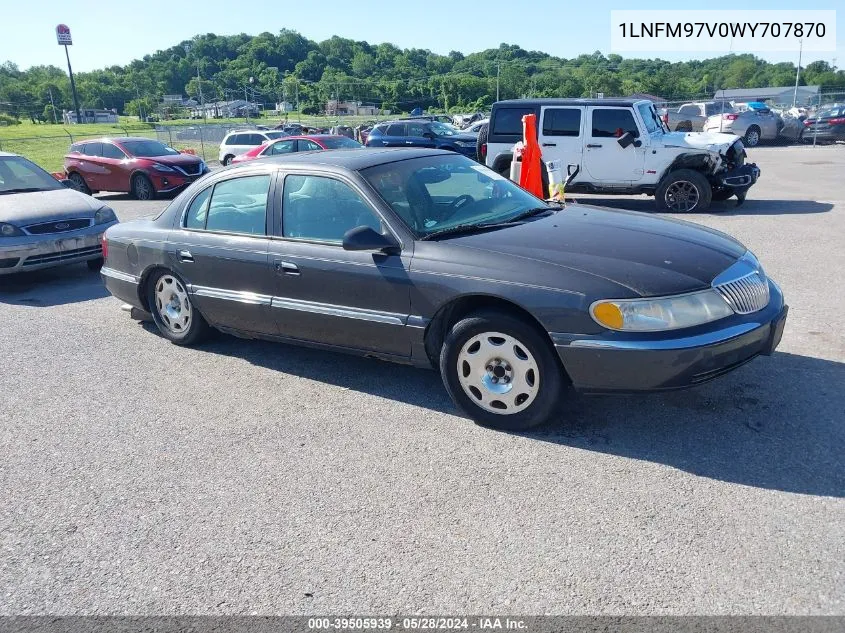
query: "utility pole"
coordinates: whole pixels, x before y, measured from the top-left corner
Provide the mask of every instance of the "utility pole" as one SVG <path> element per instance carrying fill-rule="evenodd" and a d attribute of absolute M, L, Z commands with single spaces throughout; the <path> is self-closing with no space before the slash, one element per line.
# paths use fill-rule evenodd
<path fill-rule="evenodd" d="M 52 87 L 50 87 L 49 90 L 51 105 L 52 113 L 53 111 L 54 124 L 57 124 L 57 116 L 53 98 Z"/>
<path fill-rule="evenodd" d="M 498 103 L 499 99 L 499 89 L 500 81 L 499 83 L 500 77 L 500 64 L 498 61 L 497 64 L 496 87 L 496 100 Z"/>
<path fill-rule="evenodd" d="M 801 65 L 802 51 L 803 43 L 803 39 L 799 39 L 799 54 L 798 67 L 797 67 L 795 84 L 793 102 L 793 107 L 795 107 L 797 102 L 797 95 Z"/>

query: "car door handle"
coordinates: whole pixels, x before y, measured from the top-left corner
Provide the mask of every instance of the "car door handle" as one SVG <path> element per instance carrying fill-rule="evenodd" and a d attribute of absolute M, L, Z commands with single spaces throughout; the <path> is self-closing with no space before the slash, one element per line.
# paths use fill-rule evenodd
<path fill-rule="evenodd" d="M 186 250 L 180 250 L 178 253 L 179 260 L 182 262 L 191 263 L 195 261 L 190 251 Z"/>
<path fill-rule="evenodd" d="M 290 262 L 279 260 L 274 261 L 275 269 L 279 273 L 289 275 L 300 275 L 300 271 L 298 267 L 294 264 Z"/>
<path fill-rule="evenodd" d="M 555 147 L 558 145 L 555 143 L 543 143 L 542 146 L 545 147 Z"/>
<path fill-rule="evenodd" d="M 587 144 L 586 147 L 589 148 L 600 148 L 603 146 L 600 144 Z"/>

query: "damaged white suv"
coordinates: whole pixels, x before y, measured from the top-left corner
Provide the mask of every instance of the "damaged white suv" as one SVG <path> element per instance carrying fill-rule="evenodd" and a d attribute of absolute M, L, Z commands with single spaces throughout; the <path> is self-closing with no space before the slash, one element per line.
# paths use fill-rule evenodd
<path fill-rule="evenodd" d="M 745 149 L 739 137 L 733 134 L 669 132 L 650 101 L 610 99 L 527 99 L 496 102 L 493 106 L 486 138 L 483 132 L 479 140 L 479 153 L 486 165 L 505 176 L 509 175 L 515 144 L 522 140 L 522 116 L 535 113 L 538 123 L 538 140 L 543 154 L 545 186 L 549 179 L 548 164 L 553 166 L 552 182 L 562 182 L 569 178 L 566 193 L 641 194 L 654 195 L 658 210 L 676 212 L 705 211 L 713 200 L 726 200 L 735 195 L 741 205 L 750 187 L 759 179 L 760 169 L 754 164 L 745 162 Z"/>

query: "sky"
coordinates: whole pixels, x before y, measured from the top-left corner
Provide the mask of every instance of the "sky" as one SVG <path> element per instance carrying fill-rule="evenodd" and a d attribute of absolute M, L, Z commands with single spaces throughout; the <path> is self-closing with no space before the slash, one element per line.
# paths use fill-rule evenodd
<path fill-rule="evenodd" d="M 88 3 L 63 0 L 39 0 L 34 6 L 22 1 L 3 3 L 0 25 L 0 62 L 12 61 L 22 69 L 35 65 L 65 66 L 64 52 L 56 43 L 55 26 L 62 22 L 71 28 L 74 44 L 69 49 L 74 70 L 83 71 L 124 64 L 202 33 L 219 34 L 277 32 L 283 28 L 293 29 L 318 42 L 334 35 L 375 43 L 390 42 L 402 48 L 424 48 L 443 55 L 454 49 L 466 54 L 496 47 L 503 42 L 567 58 L 595 52 L 610 53 L 611 9 L 632 9 L 634 4 L 622 0 L 578 2 L 555 0 L 487 0 L 469 3 L 438 0 L 422 2 L 373 2 L 365 0 L 320 0 L 309 2 L 282 0 L 251 0 L 244 2 L 217 0 L 166 2 L 159 0 L 130 1 L 112 0 Z M 821 58 L 841 68 L 845 63 L 845 6 L 841 1 L 817 0 L 805 5 L 791 0 L 766 0 L 760 19 L 765 21 L 767 9 L 837 9 L 837 52 L 804 53 L 802 65 Z M 656 57 L 676 61 L 713 57 L 731 52 L 727 44 L 722 51 L 698 52 L 622 53 L 623 57 Z M 639 9 L 690 9 L 688 3 L 642 0 L 635 5 Z M 712 0 L 701 7 L 709 9 L 746 9 L 756 6 L 733 1 Z M 797 52 L 768 52 L 755 54 L 772 62 L 797 61 Z"/>

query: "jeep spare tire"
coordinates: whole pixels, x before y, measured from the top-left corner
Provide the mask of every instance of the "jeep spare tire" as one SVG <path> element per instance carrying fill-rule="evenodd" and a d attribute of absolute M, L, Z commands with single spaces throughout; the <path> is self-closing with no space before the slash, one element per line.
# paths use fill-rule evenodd
<path fill-rule="evenodd" d="M 658 211 L 678 213 L 698 212 L 707 210 L 711 204 L 712 194 L 711 186 L 702 173 L 693 170 L 681 169 L 669 173 L 662 180 L 655 193 L 655 203 Z"/>

